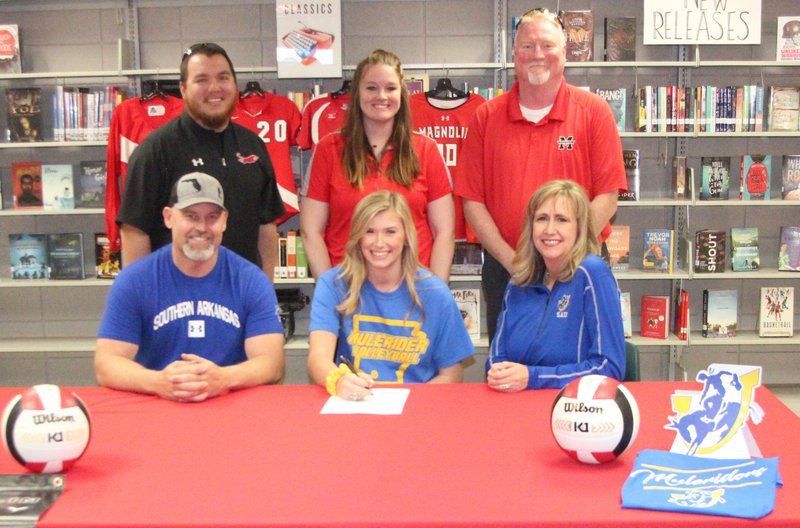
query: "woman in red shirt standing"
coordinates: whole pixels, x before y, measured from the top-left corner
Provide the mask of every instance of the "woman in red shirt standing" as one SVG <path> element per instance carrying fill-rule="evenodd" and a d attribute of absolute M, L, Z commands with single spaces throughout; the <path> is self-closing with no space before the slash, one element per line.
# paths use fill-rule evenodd
<path fill-rule="evenodd" d="M 419 241 L 420 261 L 444 281 L 448 281 L 454 246 L 454 208 L 450 175 L 434 140 L 412 131 L 410 109 L 400 59 L 390 52 L 376 49 L 357 66 L 351 87 L 347 121 L 343 129 L 321 138 L 312 155 L 302 195 L 300 219 L 302 237 L 312 274 L 316 278 L 343 259 L 344 246 L 348 239 L 350 221 L 355 206 L 361 198 L 377 190 L 387 189 L 402 194 L 410 205 Z"/>

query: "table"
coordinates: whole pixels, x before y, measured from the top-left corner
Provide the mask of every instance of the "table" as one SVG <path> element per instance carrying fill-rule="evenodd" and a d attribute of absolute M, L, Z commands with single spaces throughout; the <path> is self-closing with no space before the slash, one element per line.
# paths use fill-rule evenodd
<path fill-rule="evenodd" d="M 640 526 L 722 527 L 753 526 L 752 521 L 713 516 L 621 509 L 619 494 L 639 449 L 668 449 L 675 435 L 662 428 L 671 412 L 669 395 L 677 388 L 700 390 L 700 383 L 645 382 L 626 384 L 636 398 L 643 416 L 639 436 L 630 451 L 612 463 L 596 466 L 579 464 L 562 453 L 552 438 L 549 427 L 550 408 L 557 391 L 545 390 L 509 394 L 497 393 L 482 384 L 413 385 L 402 416 L 324 415 L 318 413 L 329 396 L 317 386 L 266 386 L 233 393 L 199 404 L 179 404 L 152 397 L 96 388 L 74 388 L 91 410 L 93 437 L 84 457 L 68 472 L 65 492 L 38 524 L 43 528 L 89 527 L 424 526 L 585 526 L 614 528 Z M 775 511 L 756 524 L 760 526 L 800 526 L 800 501 L 796 500 L 800 476 L 800 419 L 763 386 L 755 394 L 767 416 L 753 431 L 764 456 L 779 456 L 784 488 L 778 489 Z M 4 449 L 0 455 L 0 474 L 25 472 Z M 0 388 L 0 404 L 4 405 L 18 390 Z"/>

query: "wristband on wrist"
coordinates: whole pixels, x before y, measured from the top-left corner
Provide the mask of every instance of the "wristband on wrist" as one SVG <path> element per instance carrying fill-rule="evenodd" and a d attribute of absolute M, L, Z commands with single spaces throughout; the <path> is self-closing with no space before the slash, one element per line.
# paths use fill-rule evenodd
<path fill-rule="evenodd" d="M 331 370 L 328 374 L 326 378 L 326 388 L 330 395 L 337 395 L 337 384 L 340 378 L 351 371 L 345 364 L 341 364 L 336 368 Z"/>

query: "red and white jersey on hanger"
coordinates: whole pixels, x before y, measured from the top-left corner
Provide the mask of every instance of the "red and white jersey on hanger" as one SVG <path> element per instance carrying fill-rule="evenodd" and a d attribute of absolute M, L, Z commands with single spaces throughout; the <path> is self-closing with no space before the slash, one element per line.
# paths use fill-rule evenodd
<path fill-rule="evenodd" d="M 161 97 L 155 97 L 145 101 L 140 98 L 127 99 L 115 108 L 112 115 L 106 153 L 107 179 L 105 219 L 106 232 L 112 251 L 118 251 L 120 247 L 119 229 L 116 223 L 116 217 L 121 201 L 128 161 L 132 153 L 142 140 L 153 131 L 179 115 L 183 108 L 183 99 L 168 95 L 165 99 Z"/>
<path fill-rule="evenodd" d="M 468 93 L 466 98 L 451 100 L 443 100 L 426 97 L 425 93 L 416 93 L 409 98 L 412 117 L 413 129 L 418 132 L 428 136 L 435 140 L 455 183 L 460 175 L 459 160 L 462 143 L 467 134 L 470 120 L 476 109 L 486 101 L 483 97 L 474 93 Z M 462 201 L 455 196 L 456 213 L 455 236 L 456 240 L 466 240 L 470 242 L 478 242 L 477 237 L 467 225 L 464 219 Z"/>
<path fill-rule="evenodd" d="M 301 125 L 302 115 L 294 102 L 284 96 L 264 92 L 263 96 L 254 94 L 239 99 L 231 121 L 256 133 L 264 142 L 270 157 L 281 197 L 287 213 L 276 222 L 281 224 L 299 212 L 298 195 L 291 160 L 291 147 L 297 145 L 297 136 Z"/>
<path fill-rule="evenodd" d="M 319 96 L 308 102 L 303 110 L 301 130 L 298 139 L 298 143 L 302 149 L 307 150 L 315 146 L 322 137 L 343 127 L 346 121 L 347 110 L 350 102 L 349 94 L 333 96 L 330 92 Z"/>

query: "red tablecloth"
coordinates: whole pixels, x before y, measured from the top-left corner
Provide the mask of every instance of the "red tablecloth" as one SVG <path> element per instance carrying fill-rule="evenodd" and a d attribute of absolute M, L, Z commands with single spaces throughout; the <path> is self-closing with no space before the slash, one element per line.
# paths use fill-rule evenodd
<path fill-rule="evenodd" d="M 637 399 L 642 415 L 641 429 L 633 448 L 614 463 L 596 466 L 579 464 L 563 454 L 550 436 L 549 417 L 555 391 L 532 391 L 500 395 L 481 384 L 413 386 L 402 416 L 319 415 L 328 395 L 316 386 L 271 386 L 241 391 L 199 404 L 182 404 L 98 388 L 75 388 L 89 408 L 93 425 L 92 441 L 84 457 L 68 472 L 65 492 L 38 524 L 42 527 L 380 526 L 590 526 L 616 528 L 627 526 L 752 526 L 753 521 L 711 516 L 621 509 L 620 492 L 638 450 L 649 448 L 668 450 L 675 434 L 663 428 L 671 412 L 669 395 L 677 388 L 701 389 L 700 383 L 626 383 Z M 762 424 L 751 428 L 764 456 L 779 456 L 784 487 L 778 490 L 774 512 L 755 524 L 781 527 L 800 526 L 800 503 L 797 491 L 800 480 L 800 419 L 764 388 L 757 389 L 757 400 L 767 413 Z M 0 473 L 19 473 L 24 471 L 4 449 L 0 456 Z M 4 405 L 17 390 L 0 388 L 0 404 Z"/>

